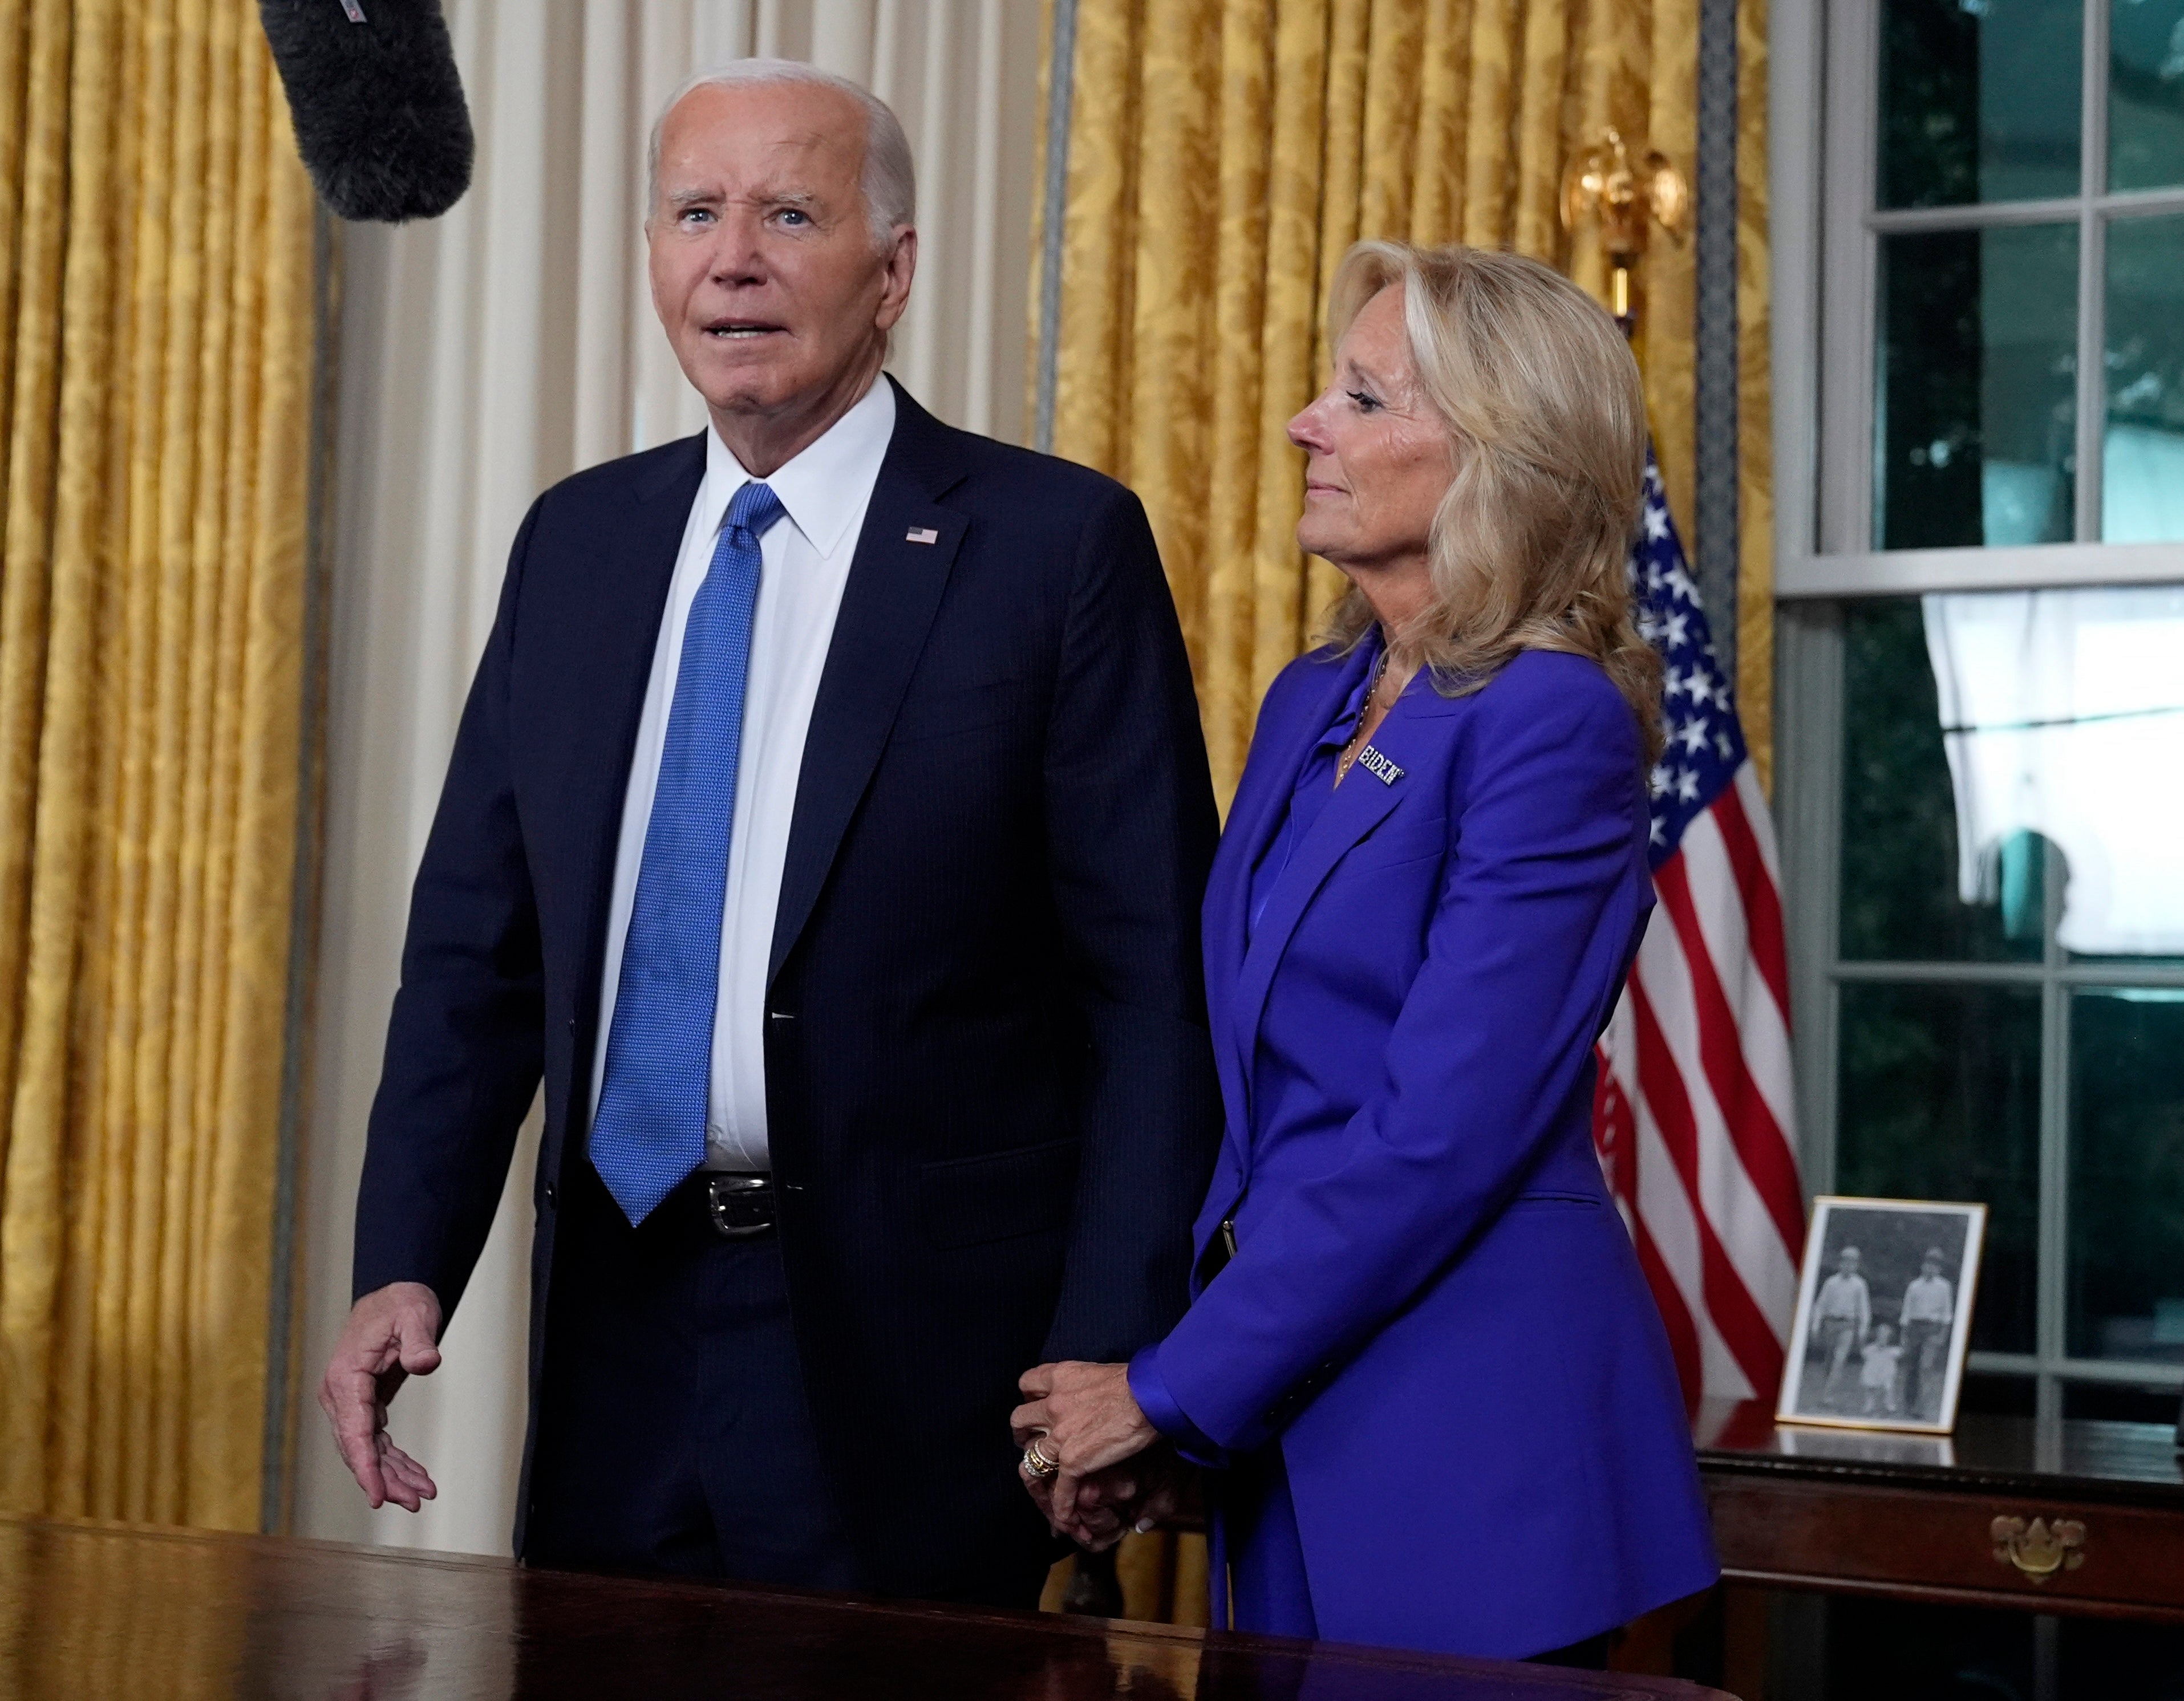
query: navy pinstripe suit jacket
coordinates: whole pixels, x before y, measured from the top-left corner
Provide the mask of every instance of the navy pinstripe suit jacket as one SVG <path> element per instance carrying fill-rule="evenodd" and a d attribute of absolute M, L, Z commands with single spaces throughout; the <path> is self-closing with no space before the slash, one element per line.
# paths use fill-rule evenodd
<path fill-rule="evenodd" d="M 766 1041 L 769 1126 L 798 1340 L 822 1443 L 833 1459 L 858 1457 L 883 1412 L 892 1454 L 920 1462 L 883 1495 L 845 1481 L 840 1499 L 875 1587 L 924 1594 L 1048 1538 L 1016 1480 L 1006 1422 L 1017 1374 L 1042 1359 L 1122 1359 L 1167 1330 L 1185 1304 L 1189 1230 L 1219 1141 L 1220 1110 L 1203 1006 L 1197 915 L 1217 826 L 1187 659 L 1149 526 L 1134 497 L 1099 474 L 945 427 L 904 395 L 844 597 L 807 740 L 772 949 Z M 534 1200 L 532 1396 L 556 1287 L 585 1277 L 554 1260 L 559 1180 L 582 1153 L 610 881 L 631 752 L 675 555 L 705 463 L 700 436 L 577 474 L 540 497 L 520 531 L 418 877 L 357 1210 L 354 1289 L 422 1281 L 451 1312 L 485 1241 L 521 1120 L 543 1077 L 547 1120 Z"/>

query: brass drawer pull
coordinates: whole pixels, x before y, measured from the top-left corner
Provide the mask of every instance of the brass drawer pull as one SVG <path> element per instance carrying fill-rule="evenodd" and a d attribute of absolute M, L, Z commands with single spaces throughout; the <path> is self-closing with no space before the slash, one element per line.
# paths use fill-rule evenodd
<path fill-rule="evenodd" d="M 2059 1570 L 2078 1569 L 2084 1563 L 2085 1525 L 2076 1520 L 2058 1519 L 2052 1523 L 2036 1517 L 2028 1526 L 2022 1518 L 2003 1516 L 1993 1519 L 1990 1530 L 1996 1561 L 2014 1565 L 2020 1572 L 2036 1583 L 2044 1582 Z"/>

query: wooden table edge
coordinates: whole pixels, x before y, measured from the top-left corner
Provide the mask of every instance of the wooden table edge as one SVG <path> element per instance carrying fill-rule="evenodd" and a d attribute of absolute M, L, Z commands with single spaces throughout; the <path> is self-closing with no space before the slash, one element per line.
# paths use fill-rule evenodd
<path fill-rule="evenodd" d="M 246 1547 L 275 1556 L 315 1553 L 411 1569 L 602 1579 L 648 1596 L 688 1598 L 733 1598 L 757 1603 L 787 1598 L 830 1610 L 1011 1628 L 1090 1641 L 1151 1643 L 1216 1654 L 1328 1655 L 1343 1665 L 1432 1676 L 1510 1676 L 1512 1662 L 1334 1641 L 1317 1641 L 1123 1619 L 1100 1619 L 1032 1609 L 1017 1610 L 743 1583 L 727 1579 L 669 1578 L 598 1571 L 553 1570 L 526 1565 L 513 1559 L 250 1531 L 231 1531 L 80 1517 L 0 1512 L 0 1527 L 49 1529 L 211 1547 Z M 1661 1695 L 1680 1701 L 1735 1701 L 1735 1698 L 1688 1681 L 1645 1675 L 1541 1667 L 1558 1686 L 1590 1690 L 1604 1696 Z"/>
<path fill-rule="evenodd" d="M 2076 1597 L 1925 1584 L 1906 1584 L 1866 1579 L 1817 1576 L 1802 1573 L 1724 1566 L 1721 1580 L 1727 1584 L 1811 1594 L 1841 1595 L 2003 1611 L 2137 1622 L 2184 1625 L 2184 1608 L 2166 1608 L 2142 1603 L 2110 1601 L 2097 1597 Z"/>

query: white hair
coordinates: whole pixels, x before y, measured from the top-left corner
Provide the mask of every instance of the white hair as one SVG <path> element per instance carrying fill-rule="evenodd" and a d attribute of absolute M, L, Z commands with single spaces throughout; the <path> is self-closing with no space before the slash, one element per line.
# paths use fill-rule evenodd
<path fill-rule="evenodd" d="M 666 118 L 687 96 L 703 86 L 738 87 L 796 83 L 833 89 L 854 100 L 866 114 L 866 143 L 860 186 L 875 245 L 885 249 L 898 229 L 915 224 L 915 168 L 910 145 L 897 116 L 883 101 L 855 81 L 797 60 L 752 57 L 689 76 L 666 100 L 651 127 L 648 152 L 648 223 L 656 208 L 661 138 Z"/>

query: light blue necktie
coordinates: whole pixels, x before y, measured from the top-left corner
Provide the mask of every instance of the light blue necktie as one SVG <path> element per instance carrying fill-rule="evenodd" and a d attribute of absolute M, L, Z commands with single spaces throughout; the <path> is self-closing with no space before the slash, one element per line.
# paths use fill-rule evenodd
<path fill-rule="evenodd" d="M 592 1163 L 632 1225 L 639 1224 L 705 1158 L 726 883 L 755 603 L 761 571 L 760 538 L 784 511 L 771 487 L 754 481 L 736 493 L 722 526 L 708 572 L 691 603 L 619 976 L 599 1106 L 588 1142 Z"/>

